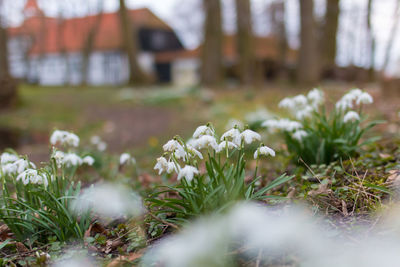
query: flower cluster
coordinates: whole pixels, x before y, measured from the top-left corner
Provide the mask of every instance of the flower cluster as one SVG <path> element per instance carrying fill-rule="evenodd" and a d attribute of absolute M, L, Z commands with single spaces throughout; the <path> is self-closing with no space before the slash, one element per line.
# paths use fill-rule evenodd
<path fill-rule="evenodd" d="M 33 163 L 28 161 L 27 159 L 19 157 L 18 155 L 7 152 L 4 152 L 0 157 L 0 163 L 2 174 L 11 176 L 12 175 L 18 175 L 26 170 L 31 168 L 35 169 L 37 167 Z"/>
<path fill-rule="evenodd" d="M 324 103 L 324 96 L 323 92 L 316 88 L 312 89 L 306 96 L 301 94 L 291 98 L 288 97 L 283 99 L 279 104 L 279 107 L 288 109 L 296 118 L 296 119 L 301 120 L 307 118 L 311 116 L 312 112 L 318 109 L 320 105 Z"/>
<path fill-rule="evenodd" d="M 238 150 L 242 150 L 246 144 L 247 145 L 257 141 L 261 141 L 261 135 L 256 132 L 249 129 L 242 131 L 241 132 L 237 126 L 227 131 L 219 138 L 216 134 L 214 129 L 210 124 L 198 126 L 189 142 L 184 142 L 181 138 L 177 137 L 167 142 L 163 147 L 164 155 L 158 158 L 154 169 L 159 171 L 158 172 L 160 176 L 164 172 L 169 174 L 175 171 L 178 175 L 178 180 L 184 178 L 190 182 L 194 177 L 200 173 L 197 167 L 198 163 L 197 159 L 203 160 L 204 156 L 203 153 L 208 153 L 208 155 L 215 155 L 226 151 L 226 156 L 229 157 L 229 151 Z M 261 144 L 254 154 L 254 158 L 257 159 L 261 156 L 275 156 L 275 152 L 270 148 Z M 182 168 L 180 161 L 181 161 L 186 165 Z"/>
<path fill-rule="evenodd" d="M 57 165 L 60 169 L 63 166 L 68 167 L 66 168 L 78 166 L 85 164 L 92 166 L 94 163 L 94 158 L 90 156 L 80 157 L 80 156 L 76 154 L 71 152 L 67 153 L 57 150 L 53 150 L 52 158 L 56 160 Z"/>
<path fill-rule="evenodd" d="M 365 130 L 360 125 L 363 120 L 362 111 L 362 105 L 374 103 L 371 95 L 366 92 L 359 89 L 353 89 L 344 95 L 336 104 L 334 109 L 328 114 L 325 109 L 324 105 L 324 96 L 323 92 L 317 89 L 313 89 L 306 95 L 299 95 L 289 98 L 285 98 L 279 103 L 279 107 L 288 109 L 297 120 L 291 120 L 286 118 L 280 119 L 270 119 L 263 122 L 262 126 L 266 128 L 271 133 L 279 131 L 283 133 L 289 151 L 294 152 L 304 161 L 308 163 L 328 163 L 333 160 L 348 156 L 355 153 L 358 148 L 358 143 Z M 377 123 L 372 122 L 364 128 L 369 129 Z M 351 109 L 359 107 L 358 112 Z"/>
<path fill-rule="evenodd" d="M 90 140 L 90 143 L 97 148 L 98 151 L 105 151 L 107 147 L 107 143 L 106 143 L 98 136 L 92 136 Z"/>
<path fill-rule="evenodd" d="M 357 88 L 351 90 L 340 99 L 336 104 L 336 108 L 337 108 L 343 111 L 347 111 L 349 109 L 353 109 L 356 105 L 369 104 L 373 103 L 373 99 L 371 95 L 366 92 Z"/>
<path fill-rule="evenodd" d="M 45 172 L 41 172 L 35 169 L 28 169 L 18 175 L 16 179 L 18 181 L 22 181 L 24 185 L 31 184 L 43 184 L 46 188 L 48 185 L 49 180 L 48 178 L 52 179 L 51 180 L 55 179 L 51 176 L 49 177 L 49 175 Z"/>
<path fill-rule="evenodd" d="M 56 145 L 59 144 L 65 146 L 78 147 L 79 145 L 80 140 L 78 136 L 70 132 L 58 130 L 55 130 L 52 134 L 50 138 L 50 142 L 52 145 Z"/>
<path fill-rule="evenodd" d="M 70 149 L 66 152 L 61 151 L 54 148 L 52 153 L 51 158 L 55 160 L 58 168 L 60 168 L 64 166 L 68 168 L 72 167 L 76 167 L 85 164 L 92 166 L 95 161 L 93 157 L 89 155 L 82 157 L 71 151 Z M 50 143 L 54 145 L 59 144 L 66 146 L 75 147 L 79 147 L 79 137 L 72 133 L 65 131 L 55 130 L 50 138 Z M 98 144 L 101 144 L 101 139 L 98 139 Z"/>

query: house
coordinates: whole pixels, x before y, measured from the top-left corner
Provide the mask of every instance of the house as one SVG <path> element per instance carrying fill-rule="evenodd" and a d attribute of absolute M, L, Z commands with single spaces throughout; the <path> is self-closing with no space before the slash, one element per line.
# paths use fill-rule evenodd
<path fill-rule="evenodd" d="M 20 26 L 9 28 L 9 57 L 11 74 L 17 78 L 23 79 L 31 83 L 37 83 L 43 85 L 54 85 L 79 84 L 83 82 L 82 53 L 88 34 L 98 19 L 98 15 L 65 19 L 59 19 L 45 16 L 38 6 L 35 0 L 28 0 L 24 9 L 25 20 Z M 129 79 L 129 68 L 127 57 L 123 50 L 123 40 L 120 28 L 119 13 L 102 13 L 89 62 L 88 83 L 92 85 L 113 85 L 124 84 Z M 157 52 L 170 52 L 185 51 L 181 42 L 172 28 L 148 9 L 141 9 L 129 10 L 129 15 L 136 28 L 139 51 L 138 52 L 138 63 L 145 72 L 153 76 L 160 82 L 171 82 L 171 62 L 159 62 L 155 60 Z"/>
<path fill-rule="evenodd" d="M 280 66 L 279 59 L 279 44 L 277 38 L 270 36 L 254 36 L 253 42 L 254 46 L 254 53 L 256 60 L 258 74 L 263 79 L 268 80 L 272 80 L 278 77 L 279 70 L 284 69 L 288 71 L 295 68 L 297 57 L 297 51 L 289 48 L 286 54 L 284 66 Z M 201 56 L 202 44 L 194 50 L 184 50 L 168 51 L 156 53 L 155 61 L 159 64 L 169 64 L 171 67 L 171 79 L 175 84 L 182 85 L 192 85 L 200 82 L 200 74 Z M 227 78 L 239 79 L 238 66 L 239 56 L 236 47 L 236 35 L 224 35 L 222 51 L 223 53 L 223 64 Z"/>

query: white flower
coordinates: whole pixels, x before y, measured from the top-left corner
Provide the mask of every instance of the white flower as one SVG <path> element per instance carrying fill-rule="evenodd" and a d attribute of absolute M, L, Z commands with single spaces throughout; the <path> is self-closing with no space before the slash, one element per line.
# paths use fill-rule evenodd
<path fill-rule="evenodd" d="M 343 111 L 349 109 L 353 108 L 353 104 L 351 99 L 342 98 L 342 99 L 337 102 L 336 104 L 336 108 L 337 108 Z"/>
<path fill-rule="evenodd" d="M 19 159 L 19 155 L 18 157 L 17 155 L 6 152 L 5 152 L 1 154 L 1 158 L 0 161 L 3 166 L 3 164 L 12 163 L 18 160 Z"/>
<path fill-rule="evenodd" d="M 35 184 L 44 184 L 47 188 L 48 182 L 47 177 L 38 173 L 38 171 L 34 169 L 28 169 L 20 173 L 16 179 L 18 181 L 22 181 L 24 185 L 26 185 L 30 183 Z"/>
<path fill-rule="evenodd" d="M 154 170 L 159 170 L 158 176 L 159 175 L 163 174 L 162 173 L 162 172 L 167 171 L 168 167 L 168 162 L 165 157 L 159 157 L 158 159 L 157 157 L 157 162 L 155 166 L 154 165 Z"/>
<path fill-rule="evenodd" d="M 91 166 L 93 165 L 95 161 L 93 157 L 89 156 L 85 156 L 82 160 L 83 163 L 88 165 Z"/>
<path fill-rule="evenodd" d="M 296 106 L 303 106 L 307 105 L 308 101 L 306 97 L 305 96 L 300 94 L 301 95 L 298 95 L 294 97 L 293 98 L 293 102 L 294 102 Z"/>
<path fill-rule="evenodd" d="M 370 93 L 364 92 L 362 93 L 358 96 L 356 101 L 357 105 L 364 104 L 369 104 L 373 103 L 373 99 L 371 95 L 369 94 Z"/>
<path fill-rule="evenodd" d="M 106 143 L 102 141 L 103 142 L 101 142 L 97 145 L 97 149 L 100 151 L 105 151 L 107 147 L 107 144 Z"/>
<path fill-rule="evenodd" d="M 177 168 L 174 162 L 168 161 L 167 160 L 165 157 L 159 157 L 158 159 L 157 157 L 157 162 L 155 166 L 154 165 L 154 170 L 159 170 L 158 175 L 160 175 L 164 172 L 166 172 L 169 174 L 173 172 L 173 171 L 177 171 Z"/>
<path fill-rule="evenodd" d="M 197 128 L 195 131 L 193 135 L 193 138 L 199 138 L 200 136 L 207 135 L 212 135 L 210 136 L 214 135 L 214 133 L 213 129 L 206 125 L 202 125 L 198 127 Z"/>
<path fill-rule="evenodd" d="M 12 163 L 8 163 L 2 166 L 2 170 L 3 174 L 8 175 L 14 175 L 19 174 L 25 171 L 26 169 L 31 168 L 36 168 L 36 166 L 32 163 L 27 160 L 23 159 L 18 159 L 18 160 Z"/>
<path fill-rule="evenodd" d="M 92 136 L 90 140 L 91 144 L 96 145 L 100 143 L 101 142 L 101 138 L 98 136 Z"/>
<path fill-rule="evenodd" d="M 90 140 L 91 144 L 95 146 L 96 146 L 99 151 L 103 151 L 107 148 L 107 144 L 103 141 L 101 139 L 99 136 L 92 136 Z"/>
<path fill-rule="evenodd" d="M 225 140 L 232 140 L 230 141 L 234 140 L 239 137 L 240 133 L 240 132 L 237 128 L 233 128 L 227 131 L 222 135 L 220 140 L 222 141 Z"/>
<path fill-rule="evenodd" d="M 184 159 L 182 160 L 188 159 L 188 155 L 186 151 L 185 152 L 185 148 L 182 145 L 178 143 L 177 148 L 174 153 L 174 156 L 178 159 Z"/>
<path fill-rule="evenodd" d="M 314 90 L 309 91 L 308 95 L 307 93 L 307 98 L 311 101 L 314 107 L 318 106 L 319 104 L 323 103 L 324 99 L 324 95 L 322 91 L 316 88 L 312 89 Z"/>
<path fill-rule="evenodd" d="M 55 130 L 51 136 L 50 139 L 50 143 L 54 145 L 55 145 L 58 143 L 60 143 L 62 145 L 67 145 L 75 147 L 78 147 L 79 145 L 79 141 L 80 141 L 78 136 L 72 133 L 65 131 Z"/>
<path fill-rule="evenodd" d="M 214 150 L 216 150 L 218 149 L 218 145 L 216 140 L 215 137 L 207 135 L 203 135 L 198 139 L 197 140 L 195 148 L 197 149 L 210 148 Z"/>
<path fill-rule="evenodd" d="M 65 155 L 65 153 L 61 151 L 55 151 L 52 156 L 52 159 L 53 157 L 56 161 L 56 165 L 57 163 L 58 168 L 61 168 L 62 164 L 63 166 L 63 162 Z"/>
<path fill-rule="evenodd" d="M 305 137 L 308 135 L 306 131 L 302 130 L 298 130 L 294 132 L 292 136 L 295 139 L 299 141 L 300 141 Z"/>
<path fill-rule="evenodd" d="M 242 132 L 234 143 L 238 145 L 240 144 L 242 140 L 244 140 L 246 144 L 250 144 L 255 141 L 261 141 L 261 137 L 260 134 L 249 129 L 247 129 Z"/>
<path fill-rule="evenodd" d="M 199 157 L 197 158 L 203 159 L 203 155 L 197 150 L 192 146 L 190 145 L 186 145 L 188 152 L 193 155 Z"/>
<path fill-rule="evenodd" d="M 221 153 L 220 152 L 225 150 L 226 148 L 230 149 L 237 148 L 239 147 L 234 143 L 229 141 L 223 141 L 218 145 L 218 149 L 216 151 L 217 153 Z"/>
<path fill-rule="evenodd" d="M 120 165 L 130 164 L 128 163 L 132 162 L 134 165 L 136 162 L 136 160 L 128 153 L 124 153 L 120 155 L 119 161 Z"/>
<path fill-rule="evenodd" d="M 185 178 L 187 182 L 191 182 L 193 179 L 195 174 L 199 174 L 199 170 L 193 166 L 187 165 L 179 171 L 177 179 L 180 180 L 183 178 Z"/>
<path fill-rule="evenodd" d="M 289 109 L 290 110 L 294 108 L 295 104 L 295 102 L 290 98 L 285 98 L 279 102 L 278 107 L 283 108 Z"/>
<path fill-rule="evenodd" d="M 263 155 L 265 156 L 269 156 L 269 155 L 273 157 L 275 157 L 275 151 L 267 146 L 262 146 L 260 147 L 255 151 L 254 155 L 254 159 L 256 159 Z"/>
<path fill-rule="evenodd" d="M 306 118 L 310 117 L 312 113 L 314 110 L 315 109 L 311 106 L 306 106 L 302 109 L 300 109 L 295 113 L 296 119 L 301 120 L 305 118 Z"/>
<path fill-rule="evenodd" d="M 353 111 L 350 111 L 346 113 L 343 119 L 344 122 L 346 123 L 350 121 L 352 122 L 360 120 L 359 114 L 357 112 Z"/>
<path fill-rule="evenodd" d="M 82 165 L 83 162 L 81 157 L 74 153 L 66 153 L 68 154 L 64 154 L 64 159 L 63 157 L 62 163 L 67 167 L 78 166 Z"/>
<path fill-rule="evenodd" d="M 180 146 L 179 142 L 173 139 L 172 139 L 167 142 L 167 143 L 163 145 L 163 149 L 164 151 L 173 152 Z"/>

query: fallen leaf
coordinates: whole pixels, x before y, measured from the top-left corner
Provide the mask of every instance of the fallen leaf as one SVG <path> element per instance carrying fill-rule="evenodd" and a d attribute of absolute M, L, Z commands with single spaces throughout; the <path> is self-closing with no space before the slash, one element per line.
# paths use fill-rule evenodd
<path fill-rule="evenodd" d="M 319 189 L 309 191 L 308 194 L 308 195 L 312 197 L 315 196 L 322 194 L 329 194 L 333 191 L 332 190 L 328 188 L 328 184 L 320 184 L 318 188 Z"/>

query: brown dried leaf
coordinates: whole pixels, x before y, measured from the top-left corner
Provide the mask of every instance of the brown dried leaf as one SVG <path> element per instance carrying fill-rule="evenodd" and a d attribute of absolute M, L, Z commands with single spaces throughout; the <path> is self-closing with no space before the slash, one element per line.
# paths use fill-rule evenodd
<path fill-rule="evenodd" d="M 22 254 L 23 253 L 28 253 L 29 251 L 29 249 L 25 247 L 25 245 L 24 244 L 20 242 L 16 242 L 15 244 L 17 252 Z"/>
<path fill-rule="evenodd" d="M 143 250 L 140 250 L 140 251 L 133 253 L 128 254 L 130 255 L 124 256 L 119 256 L 119 257 L 115 259 L 106 266 L 109 267 L 116 267 L 123 266 L 124 263 L 126 263 L 126 261 L 130 261 L 131 262 L 133 261 L 141 258 L 143 254 Z"/>
<path fill-rule="evenodd" d="M 388 178 L 387 177 L 387 182 L 390 183 L 396 184 L 400 183 L 400 170 L 390 170 L 389 173 L 390 174 Z"/>
<path fill-rule="evenodd" d="M 5 241 L 5 240 L 10 238 L 13 235 L 11 231 L 7 225 L 4 224 L 0 226 L 0 239 L 1 241 Z"/>
<path fill-rule="evenodd" d="M 309 191 L 308 194 L 308 195 L 312 197 L 322 194 L 329 194 L 333 191 L 332 190 L 328 188 L 328 185 L 330 184 L 320 184 L 318 188 L 319 189 Z"/>

